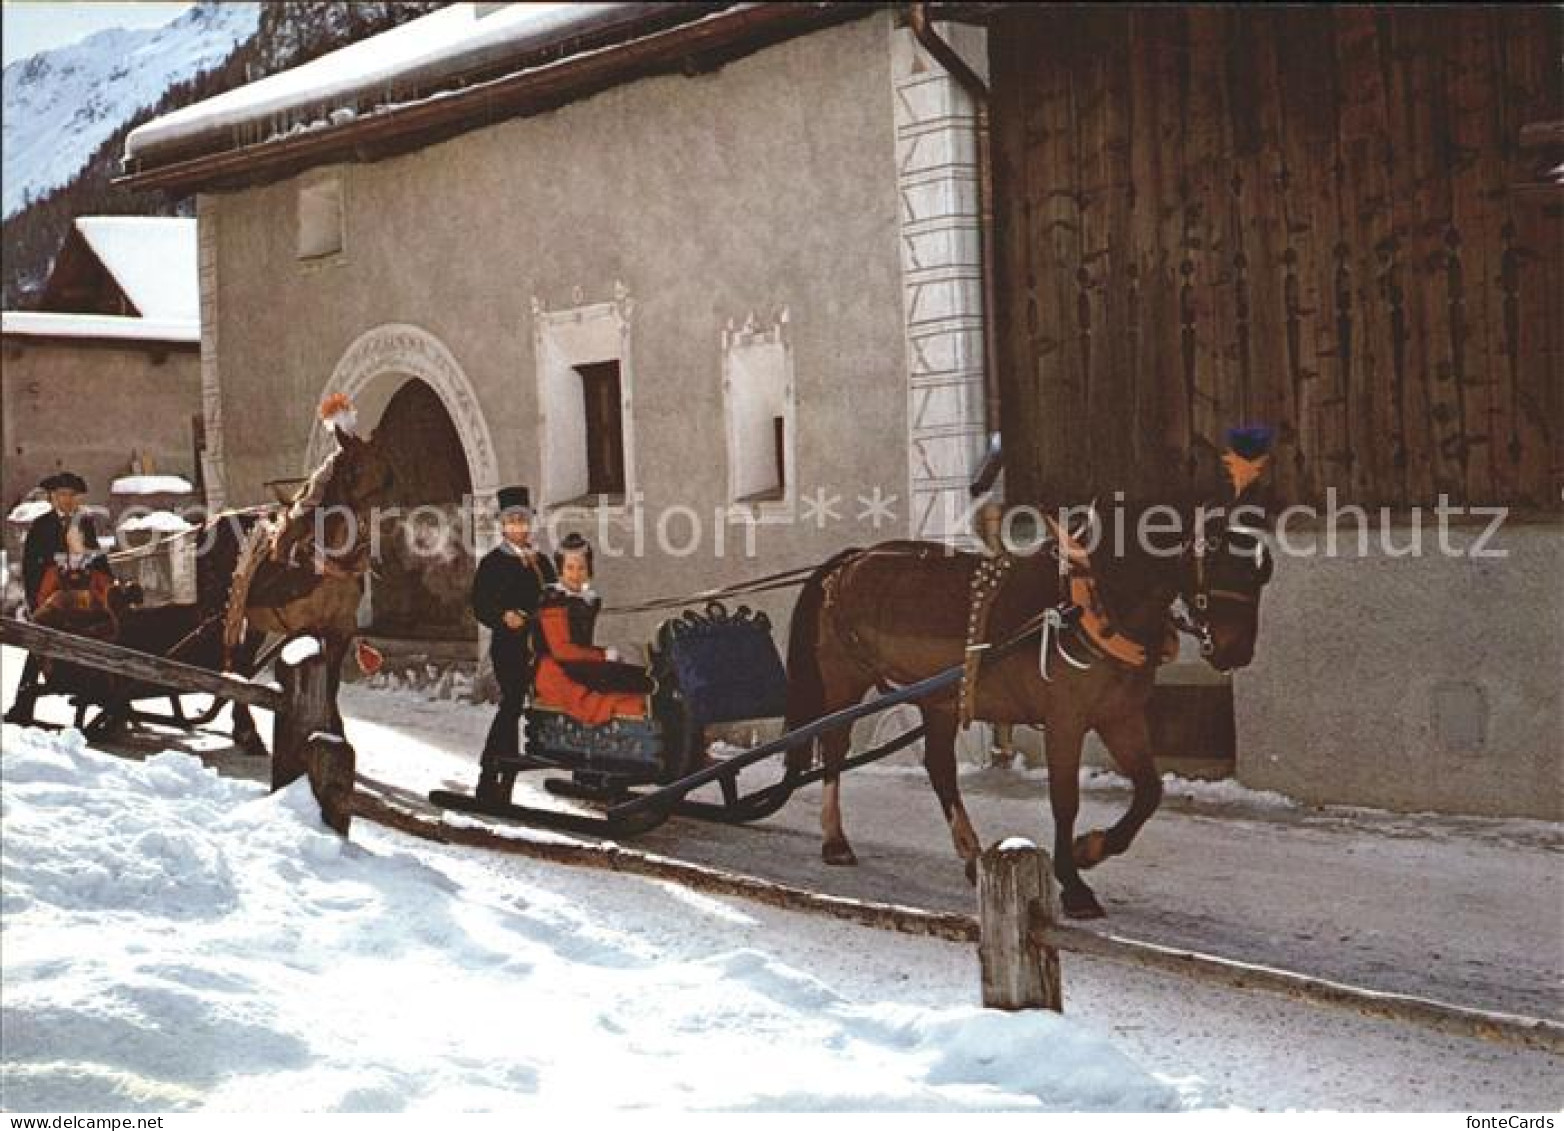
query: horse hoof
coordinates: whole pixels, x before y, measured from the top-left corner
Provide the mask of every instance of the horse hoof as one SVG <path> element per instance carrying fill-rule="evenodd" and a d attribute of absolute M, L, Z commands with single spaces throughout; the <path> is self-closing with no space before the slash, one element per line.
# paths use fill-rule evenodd
<path fill-rule="evenodd" d="M 1072 858 L 1077 868 L 1084 870 L 1092 868 L 1108 857 L 1107 834 L 1101 830 L 1095 830 L 1075 838 L 1072 845 Z"/>
<path fill-rule="evenodd" d="M 1090 889 L 1082 887 L 1075 889 L 1065 889 L 1060 896 L 1066 918 L 1082 920 L 1106 918 L 1106 913 Z"/>
<path fill-rule="evenodd" d="M 855 855 L 849 844 L 845 842 L 833 842 L 822 846 L 822 859 L 827 865 L 844 866 L 853 866 L 858 863 Z"/>
<path fill-rule="evenodd" d="M 965 862 L 964 872 L 969 885 L 976 887 L 977 882 L 978 867 L 976 859 L 970 859 Z"/>

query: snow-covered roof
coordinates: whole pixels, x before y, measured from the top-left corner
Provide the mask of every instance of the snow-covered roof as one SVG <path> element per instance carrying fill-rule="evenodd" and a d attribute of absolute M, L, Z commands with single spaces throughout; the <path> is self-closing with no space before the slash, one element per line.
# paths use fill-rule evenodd
<path fill-rule="evenodd" d="M 135 475 L 117 478 L 112 482 L 111 494 L 179 494 L 192 492 L 194 488 L 190 482 L 181 476 L 167 475 Z"/>
<path fill-rule="evenodd" d="M 9 522 L 24 524 L 30 524 L 52 508 L 52 503 L 47 499 L 33 499 L 18 503 L 9 513 L 7 517 Z"/>
<path fill-rule="evenodd" d="M 156 510 L 124 519 L 120 524 L 118 530 L 130 532 L 152 531 L 162 533 L 181 533 L 194 528 L 192 524 L 176 513 L 165 510 Z"/>
<path fill-rule="evenodd" d="M 127 216 L 79 217 L 74 224 L 88 245 L 145 319 L 199 322 L 199 300 L 196 220 L 185 218 Z"/>
<path fill-rule="evenodd" d="M 161 319 L 130 317 L 126 316 L 7 311 L 0 315 L 0 332 L 7 336 L 15 336 L 198 344 L 200 340 L 199 322 L 195 319 Z"/>
<path fill-rule="evenodd" d="M 630 3 L 520 3 L 504 5 L 456 3 L 396 28 L 343 47 L 310 62 L 162 116 L 133 130 L 126 139 L 125 159 L 145 158 L 164 148 L 183 148 L 213 135 L 268 120 L 287 119 L 302 111 L 325 119 L 333 109 L 354 108 L 365 101 L 386 105 L 406 96 L 403 92 L 438 84 L 440 80 L 502 64 L 505 59 L 558 44 L 584 34 L 643 18 L 649 11 L 670 5 Z"/>

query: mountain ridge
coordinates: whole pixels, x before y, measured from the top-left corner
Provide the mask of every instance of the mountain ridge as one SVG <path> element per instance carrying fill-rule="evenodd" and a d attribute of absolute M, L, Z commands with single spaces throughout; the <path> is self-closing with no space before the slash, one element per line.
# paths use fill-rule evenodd
<path fill-rule="evenodd" d="M 17 60 L 5 68 L 5 216 L 0 232 L 5 254 L 0 273 L 0 300 L 6 309 L 34 308 L 53 260 L 75 216 L 113 214 L 193 216 L 193 201 L 154 193 L 132 193 L 113 185 L 127 132 L 146 121 L 312 59 L 445 6 L 448 0 L 363 0 L 351 3 L 321 0 L 259 5 L 203 1 L 171 23 L 154 29 L 107 28 L 77 43 Z M 71 172 L 55 177 L 50 169 L 33 175 L 13 165 L 13 145 L 34 145 L 50 161 L 61 136 L 80 136 L 84 156 Z M 56 84 L 53 97 L 39 101 L 47 76 L 80 79 L 86 60 L 114 50 L 114 63 L 94 81 Z M 137 70 L 136 50 L 154 49 L 154 61 Z M 244 10 L 254 8 L 254 30 L 242 37 Z M 189 57 L 156 61 L 156 52 L 185 51 Z M 126 84 L 110 99 L 102 88 L 111 81 Z M 11 210 L 13 183 L 22 186 L 18 208 Z M 217 49 L 223 35 L 236 36 L 226 49 Z M 58 70 L 65 67 L 79 68 L 60 77 Z M 87 124 L 106 125 L 106 129 L 85 130 Z M 17 102 L 13 105 L 13 82 L 18 83 Z M 19 90 L 24 74 L 30 90 Z M 13 141 L 13 118 L 20 133 Z M 137 83 L 138 73 L 153 76 Z M 24 147 L 15 159 L 28 157 Z"/>

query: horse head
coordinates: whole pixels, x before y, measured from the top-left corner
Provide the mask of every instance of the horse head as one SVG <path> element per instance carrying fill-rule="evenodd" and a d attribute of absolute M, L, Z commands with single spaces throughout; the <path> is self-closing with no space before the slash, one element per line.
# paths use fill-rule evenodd
<path fill-rule="evenodd" d="M 325 503 L 331 506 L 344 506 L 360 514 L 369 508 L 387 502 L 395 480 L 394 469 L 388 454 L 375 436 L 365 441 L 343 428 L 333 428 L 340 453 L 334 467 L 331 481 L 328 485 Z"/>
<path fill-rule="evenodd" d="M 1263 427 L 1231 430 L 1223 460 L 1230 492 L 1218 505 L 1197 508 L 1192 537 L 1185 543 L 1180 593 L 1200 642 L 1202 654 L 1215 669 L 1225 672 L 1246 666 L 1252 661 L 1259 628 L 1259 608 L 1262 591 L 1273 575 L 1274 562 L 1266 541 L 1266 513 L 1254 494 L 1268 458 L 1271 432 Z"/>

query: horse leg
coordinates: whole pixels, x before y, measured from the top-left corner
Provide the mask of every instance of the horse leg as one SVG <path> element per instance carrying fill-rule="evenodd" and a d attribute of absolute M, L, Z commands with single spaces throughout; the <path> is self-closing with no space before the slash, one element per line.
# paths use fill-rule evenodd
<path fill-rule="evenodd" d="M 1099 727 L 1099 732 L 1118 766 L 1133 784 L 1133 795 L 1129 810 L 1106 832 L 1094 830 L 1077 841 L 1075 857 L 1080 867 L 1088 869 L 1108 857 L 1123 854 L 1129 847 L 1139 830 L 1158 808 L 1163 792 L 1161 780 L 1156 770 L 1150 747 L 1149 727 L 1144 712 L 1136 712 Z"/>
<path fill-rule="evenodd" d="M 824 769 L 821 821 L 822 835 L 822 859 L 826 864 L 848 866 L 857 864 L 857 859 L 845 834 L 840 798 L 841 767 L 846 757 L 851 739 L 850 728 L 844 727 L 823 736 L 819 739 Z"/>
<path fill-rule="evenodd" d="M 1074 853 L 1074 827 L 1079 808 L 1079 771 L 1084 730 L 1077 726 L 1068 726 L 1049 720 L 1045 733 L 1046 755 L 1048 770 L 1049 796 L 1054 825 L 1054 872 L 1061 885 L 1061 901 L 1066 915 L 1072 918 L 1100 918 L 1106 914 L 1089 887 L 1081 878 Z"/>
<path fill-rule="evenodd" d="M 851 726 L 843 726 L 821 735 L 817 740 L 823 771 L 823 784 L 821 818 L 822 840 L 821 858 L 827 865 L 856 866 L 857 860 L 844 829 L 841 801 L 841 769 L 851 746 Z M 801 726 L 859 702 L 871 684 L 856 668 L 830 654 L 820 657 L 818 699 L 812 702 L 808 713 L 790 721 L 791 726 Z M 790 753 L 789 770 L 805 768 L 794 764 Z"/>
<path fill-rule="evenodd" d="M 338 698 L 341 681 L 341 668 L 349 650 L 346 640 L 334 636 L 326 639 L 325 657 L 327 668 L 327 693 L 331 711 L 333 730 L 338 735 L 345 735 L 342 717 L 339 709 Z"/>
<path fill-rule="evenodd" d="M 981 845 L 960 796 L 955 751 L 955 743 L 958 727 L 956 716 L 948 705 L 920 707 L 926 730 L 924 738 L 924 766 L 950 830 L 955 850 L 964 863 L 968 881 L 975 884 Z"/>
<path fill-rule="evenodd" d="M 235 743 L 244 753 L 254 756 L 265 757 L 269 753 L 260 735 L 249 706 L 235 700 L 232 704 L 233 720 L 233 738 Z"/>

